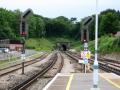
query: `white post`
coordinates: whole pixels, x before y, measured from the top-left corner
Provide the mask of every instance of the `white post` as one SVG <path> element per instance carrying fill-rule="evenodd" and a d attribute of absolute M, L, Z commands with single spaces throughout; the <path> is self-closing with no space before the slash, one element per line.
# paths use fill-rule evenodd
<path fill-rule="evenodd" d="M 93 67 L 94 71 L 93 69 L 93 88 L 90 90 L 99 90 L 98 85 L 99 80 L 98 79 L 98 62 L 97 58 L 98 44 L 98 0 L 96 0 L 96 11 L 95 24 L 95 59 Z"/>
<path fill-rule="evenodd" d="M 9 63 L 11 58 L 10 52 L 8 52 L 9 56 Z"/>
<path fill-rule="evenodd" d="M 86 73 L 86 63 L 85 65 L 85 75 Z"/>

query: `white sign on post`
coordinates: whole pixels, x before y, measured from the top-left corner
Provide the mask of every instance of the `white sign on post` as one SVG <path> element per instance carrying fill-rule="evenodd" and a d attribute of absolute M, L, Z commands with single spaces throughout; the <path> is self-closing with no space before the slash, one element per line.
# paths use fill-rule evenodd
<path fill-rule="evenodd" d="M 85 62 L 82 60 L 78 60 L 80 61 L 78 62 L 83 64 Z"/>
<path fill-rule="evenodd" d="M 84 48 L 87 48 L 88 47 L 88 43 L 84 43 Z"/>
<path fill-rule="evenodd" d="M 88 64 L 88 59 L 86 58 L 84 58 L 84 64 Z"/>
<path fill-rule="evenodd" d="M 25 60 L 25 54 L 21 54 L 21 60 Z"/>
<path fill-rule="evenodd" d="M 91 52 L 89 51 L 81 51 L 81 58 L 85 59 L 84 58 L 90 59 L 91 57 Z"/>

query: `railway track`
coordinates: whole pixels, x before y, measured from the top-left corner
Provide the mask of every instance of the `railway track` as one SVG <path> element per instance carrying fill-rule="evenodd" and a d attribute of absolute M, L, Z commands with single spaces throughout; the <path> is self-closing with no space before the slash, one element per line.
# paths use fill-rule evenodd
<path fill-rule="evenodd" d="M 120 75 L 120 62 L 115 60 L 111 60 L 103 58 L 98 58 L 99 61 L 98 61 L 100 69 L 104 70 L 104 71 L 109 72 L 116 73 L 114 74 Z M 79 55 L 76 55 L 76 53 L 68 52 L 65 53 L 74 59 L 78 61 L 80 59 L 81 59 Z M 90 59 L 89 61 L 91 62 L 89 63 L 93 65 L 94 59 Z M 92 67 L 91 66 L 91 68 L 92 68 Z"/>
<path fill-rule="evenodd" d="M 6 68 L 0 70 L 0 76 L 2 76 L 13 72 L 18 70 L 22 68 L 22 67 L 21 63 L 17 63 L 19 64 L 16 64 Z M 48 55 L 46 53 L 44 54 L 39 57 L 32 60 L 26 61 L 24 63 L 25 68 L 26 67 L 30 65 L 40 61 L 46 57 Z"/>
<path fill-rule="evenodd" d="M 120 61 L 118 60 L 119 61 L 115 60 L 109 59 L 98 57 L 98 60 L 105 63 L 106 65 L 110 65 L 120 68 Z M 93 56 L 92 58 L 94 58 Z"/>
<path fill-rule="evenodd" d="M 22 82 L 14 87 L 9 90 L 24 90 L 28 87 L 34 82 L 38 79 L 36 78 L 40 78 L 41 77 L 53 67 L 56 62 L 58 57 L 57 53 L 54 53 L 50 59 L 48 64 L 47 65 L 43 65 L 45 66 L 41 69 L 43 70 L 41 70 L 33 76 L 23 82 Z"/>

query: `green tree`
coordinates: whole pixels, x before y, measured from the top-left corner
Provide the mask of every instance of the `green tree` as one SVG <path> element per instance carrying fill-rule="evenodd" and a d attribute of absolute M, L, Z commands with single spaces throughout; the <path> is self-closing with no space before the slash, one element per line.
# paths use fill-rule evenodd
<path fill-rule="evenodd" d="M 101 15 L 100 29 L 100 33 L 101 35 L 110 34 L 116 34 L 116 32 L 120 30 L 119 25 L 118 15 L 115 13 L 109 12 L 103 15 Z"/>

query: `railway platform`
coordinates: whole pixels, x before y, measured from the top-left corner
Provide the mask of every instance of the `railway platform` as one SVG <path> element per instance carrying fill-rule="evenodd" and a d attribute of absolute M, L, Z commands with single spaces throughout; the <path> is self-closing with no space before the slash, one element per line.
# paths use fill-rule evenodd
<path fill-rule="evenodd" d="M 93 74 L 91 73 L 78 73 L 68 74 L 58 73 L 45 87 L 43 90 L 91 90 L 91 89 L 93 85 Z M 100 90 L 120 90 L 120 76 L 117 75 L 112 73 L 99 73 L 99 86 Z"/>

